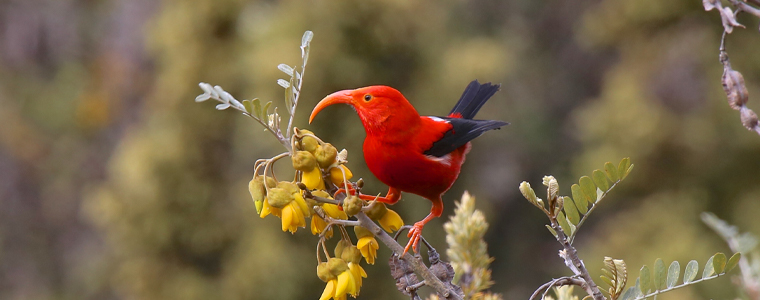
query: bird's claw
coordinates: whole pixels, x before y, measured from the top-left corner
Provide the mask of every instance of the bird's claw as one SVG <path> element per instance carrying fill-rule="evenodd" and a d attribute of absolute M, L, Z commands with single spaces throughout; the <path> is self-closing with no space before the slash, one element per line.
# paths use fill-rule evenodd
<path fill-rule="evenodd" d="M 422 236 L 421 234 L 425 223 L 417 222 L 410 228 L 408 233 L 409 241 L 406 246 L 402 255 L 402 256 L 406 254 L 411 247 L 413 249 L 414 253 L 418 253 L 419 245 Z"/>

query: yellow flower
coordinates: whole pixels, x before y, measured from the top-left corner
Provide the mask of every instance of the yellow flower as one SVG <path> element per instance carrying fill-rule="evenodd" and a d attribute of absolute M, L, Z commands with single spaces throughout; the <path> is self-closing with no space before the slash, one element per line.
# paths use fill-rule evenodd
<path fill-rule="evenodd" d="M 404 223 L 400 216 L 395 211 L 388 209 L 386 213 L 380 218 L 379 223 L 383 229 L 390 233 L 399 230 L 404 224 Z"/>
<path fill-rule="evenodd" d="M 379 245 L 377 241 L 374 236 L 370 236 L 360 237 L 357 243 L 357 246 L 361 252 L 362 255 L 369 264 L 374 264 L 377 256 L 377 250 L 379 249 Z"/>
<path fill-rule="evenodd" d="M 343 172 L 345 172 L 346 177 L 344 178 L 347 180 L 351 179 L 353 176 L 352 172 L 345 166 L 343 165 L 339 165 L 338 167 L 334 167 L 330 169 L 330 178 L 332 182 L 336 185 L 341 186 L 344 182 Z M 342 169 L 343 171 L 340 170 Z"/>
<path fill-rule="evenodd" d="M 308 189 L 313 190 L 315 189 L 320 190 L 325 190 L 325 184 L 323 178 L 322 180 L 322 175 L 321 171 L 318 167 L 314 167 L 311 171 L 307 171 L 303 172 L 302 181 L 307 187 Z"/>
<path fill-rule="evenodd" d="M 322 218 L 317 215 L 312 215 L 311 220 L 311 226 L 310 226 L 312 234 L 316 235 L 320 234 L 326 229 L 327 225 L 327 224 Z M 325 237 L 328 239 L 332 237 L 333 235 L 333 231 L 331 227 L 325 234 Z"/>
<path fill-rule="evenodd" d="M 272 207 L 267 199 L 266 198 L 263 202 L 263 206 L 260 215 L 261 218 L 263 218 L 270 214 L 270 213 L 278 217 L 281 217 L 281 212 L 282 210 L 280 208 Z"/>
<path fill-rule="evenodd" d="M 367 274 L 363 268 L 357 263 L 350 262 L 349 264 L 348 262 L 349 269 L 352 274 L 355 281 L 355 283 L 357 291 L 355 296 L 358 296 L 359 291 L 362 286 L 362 278 L 366 278 Z"/>
<path fill-rule="evenodd" d="M 305 217 L 299 205 L 292 201 L 283 207 L 281 216 L 282 222 L 282 231 L 290 231 L 291 233 L 295 233 L 298 227 L 305 227 Z"/>
<path fill-rule="evenodd" d="M 348 218 L 347 214 L 338 207 L 340 206 L 333 204 L 326 203 L 322 205 L 323 209 L 328 216 L 332 218 L 337 219 L 347 220 Z"/>
<path fill-rule="evenodd" d="M 329 276 L 322 276 L 321 279 L 326 280 L 327 284 L 319 300 L 326 300 L 332 298 L 336 300 L 346 299 L 347 294 L 355 297 L 359 294 L 359 290 L 356 284 L 357 282 L 348 264 L 344 260 L 337 258 L 330 258 L 326 264 L 328 266 L 330 274 Z M 321 273 L 318 267 L 318 275 Z"/>

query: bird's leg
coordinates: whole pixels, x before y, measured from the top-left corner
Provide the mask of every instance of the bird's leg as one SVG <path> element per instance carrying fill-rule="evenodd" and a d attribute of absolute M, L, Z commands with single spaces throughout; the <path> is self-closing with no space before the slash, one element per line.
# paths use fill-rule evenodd
<path fill-rule="evenodd" d="M 359 194 L 358 197 L 363 200 L 367 201 L 371 201 L 376 200 L 380 202 L 390 204 L 394 204 L 400 200 L 401 192 L 393 187 L 390 187 L 388 193 L 383 197 L 376 196 L 365 194 Z M 340 188 L 335 194 L 346 193 L 346 191 L 344 188 Z M 355 194 L 355 190 L 351 187 L 350 186 L 348 190 L 351 194 Z"/>
<path fill-rule="evenodd" d="M 443 205 L 442 200 L 440 196 L 435 199 L 430 199 L 433 204 L 430 214 L 422 220 L 415 223 L 409 231 L 408 236 L 410 238 L 408 243 L 405 248 L 402 256 L 407 253 L 410 248 L 414 248 L 413 249 L 416 254 L 418 251 L 418 247 L 421 237 L 421 233 L 426 223 L 437 217 L 441 216 L 443 209 Z"/>

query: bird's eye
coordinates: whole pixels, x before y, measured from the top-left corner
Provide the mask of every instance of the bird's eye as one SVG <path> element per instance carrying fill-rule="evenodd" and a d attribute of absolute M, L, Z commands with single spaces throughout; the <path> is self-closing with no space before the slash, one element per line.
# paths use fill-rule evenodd
<path fill-rule="evenodd" d="M 372 96 L 368 94 L 364 96 L 364 100 L 366 101 L 370 101 L 372 98 Z"/>

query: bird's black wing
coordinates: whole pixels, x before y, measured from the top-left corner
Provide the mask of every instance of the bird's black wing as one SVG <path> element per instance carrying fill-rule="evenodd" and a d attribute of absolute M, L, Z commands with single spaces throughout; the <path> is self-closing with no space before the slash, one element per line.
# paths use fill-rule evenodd
<path fill-rule="evenodd" d="M 424 152 L 424 154 L 437 157 L 441 157 L 455 150 L 468 142 L 481 135 L 486 131 L 499 128 L 510 123 L 493 120 L 478 120 L 443 117 L 433 117 L 442 119 L 451 124 L 453 128 L 445 133 L 443 137 L 432 145 L 432 147 Z"/>

